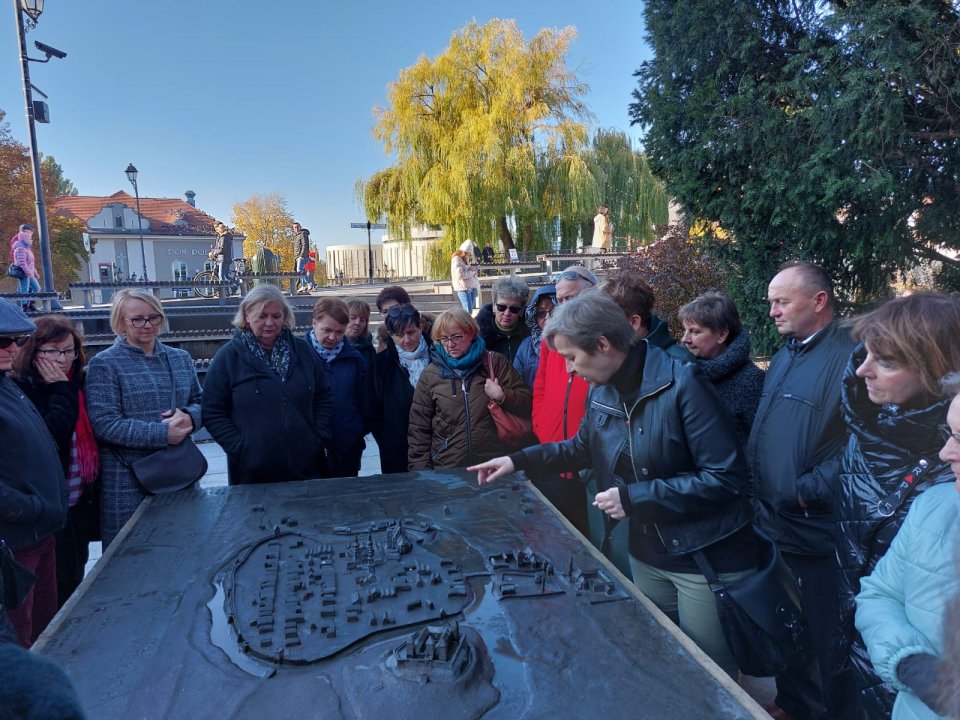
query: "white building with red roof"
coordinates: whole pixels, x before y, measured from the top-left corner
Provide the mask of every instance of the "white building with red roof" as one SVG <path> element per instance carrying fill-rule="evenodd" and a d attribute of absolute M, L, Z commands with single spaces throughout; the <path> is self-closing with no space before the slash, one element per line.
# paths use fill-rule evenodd
<path fill-rule="evenodd" d="M 197 272 L 213 267 L 207 256 L 216 236 L 213 227 L 215 219 L 195 206 L 195 193 L 188 191 L 185 195 L 186 199 L 141 197 L 139 202 L 143 241 L 141 248 L 136 199 L 123 190 L 106 197 L 86 196 L 65 196 L 54 199 L 51 204 L 57 213 L 84 222 L 89 240 L 90 255 L 87 277 L 80 277 L 83 281 L 106 282 L 142 279 L 144 263 L 149 280 L 172 281 L 192 278 Z M 234 258 L 243 257 L 243 235 L 234 233 Z"/>

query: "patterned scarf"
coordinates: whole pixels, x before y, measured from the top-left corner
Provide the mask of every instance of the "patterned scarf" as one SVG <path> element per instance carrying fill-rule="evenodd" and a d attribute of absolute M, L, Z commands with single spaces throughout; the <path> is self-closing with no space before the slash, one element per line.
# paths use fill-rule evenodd
<path fill-rule="evenodd" d="M 94 484 L 99 471 L 99 458 L 98 447 L 94 437 L 91 424 L 87 413 L 84 394 L 82 390 L 78 390 L 79 415 L 71 441 L 70 456 L 70 463 L 67 481 L 69 493 L 69 505 L 73 507 L 79 500 L 85 486 Z"/>
<path fill-rule="evenodd" d="M 287 331 L 282 331 L 275 341 L 273 347 L 269 350 L 263 347 L 255 337 L 250 329 L 240 332 L 240 339 L 245 346 L 270 369 L 277 373 L 281 382 L 285 383 L 288 378 L 291 364 L 292 347 Z"/>
<path fill-rule="evenodd" d="M 326 348 L 316 337 L 312 329 L 307 332 L 307 337 L 311 345 L 325 363 L 329 364 L 338 356 L 345 346 L 345 338 L 340 341 L 334 348 L 330 349 Z"/>
<path fill-rule="evenodd" d="M 408 352 L 403 350 L 398 346 L 396 348 L 399 358 L 400 363 L 408 372 L 410 384 L 415 388 L 422 373 L 429 363 L 429 350 L 425 338 L 421 335 L 418 346 L 412 351 Z"/>

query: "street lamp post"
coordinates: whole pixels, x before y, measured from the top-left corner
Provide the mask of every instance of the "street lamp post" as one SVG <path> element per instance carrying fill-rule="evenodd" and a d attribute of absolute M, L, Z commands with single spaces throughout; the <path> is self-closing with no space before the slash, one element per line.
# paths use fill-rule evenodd
<path fill-rule="evenodd" d="M 27 13 L 34 23 L 43 11 L 43 0 L 14 0 L 15 13 L 17 23 L 23 87 L 25 100 L 37 218 L 37 229 L 39 237 L 43 275 L 43 291 L 49 293 L 55 293 L 52 266 L 52 258 L 40 170 L 40 164 L 36 133 L 34 105 L 29 69 L 29 58 L 27 54 L 24 19 L 22 14 Z M 51 307 L 56 310 L 63 309 L 55 296 L 51 301 Z"/>
<path fill-rule="evenodd" d="M 126 176 L 133 186 L 135 191 L 136 203 L 136 209 L 138 220 L 139 235 L 142 257 L 142 268 L 143 272 L 142 281 L 148 281 L 144 241 L 142 226 L 142 220 L 140 212 L 140 206 L 137 179 L 138 171 L 131 162 L 125 170 Z"/>

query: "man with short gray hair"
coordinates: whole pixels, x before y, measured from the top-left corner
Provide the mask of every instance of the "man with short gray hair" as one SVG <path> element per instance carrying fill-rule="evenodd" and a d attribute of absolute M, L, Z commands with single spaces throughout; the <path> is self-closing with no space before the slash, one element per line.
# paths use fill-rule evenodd
<path fill-rule="evenodd" d="M 521 343 L 530 333 L 530 329 L 522 319 L 529 295 L 529 288 L 525 282 L 513 277 L 502 277 L 493 282 L 492 289 L 492 302 L 483 306 L 477 314 L 476 319 L 487 350 L 494 351 L 506 356 L 512 363 Z"/>

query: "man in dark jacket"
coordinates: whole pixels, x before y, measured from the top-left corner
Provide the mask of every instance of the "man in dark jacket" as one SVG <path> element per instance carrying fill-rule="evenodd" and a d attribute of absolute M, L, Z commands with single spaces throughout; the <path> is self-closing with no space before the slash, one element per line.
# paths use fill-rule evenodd
<path fill-rule="evenodd" d="M 213 226 L 217 236 L 209 256 L 217 265 L 217 276 L 220 281 L 228 280 L 235 280 L 235 275 L 232 268 L 233 260 L 233 236 L 223 222 L 216 221 Z M 220 297 L 225 297 L 227 293 L 227 288 L 220 288 Z"/>
<path fill-rule="evenodd" d="M 770 534 L 799 582 L 809 639 L 809 657 L 777 677 L 776 709 L 796 719 L 843 717 L 843 683 L 835 677 L 830 662 L 831 635 L 836 626 L 838 569 L 836 559 L 834 495 L 845 434 L 839 404 L 842 373 L 854 346 L 848 334 L 835 323 L 832 283 L 824 271 L 814 264 L 798 262 L 786 264 L 772 280 L 768 290 L 769 314 L 787 345 L 775 354 L 765 378 L 762 395 L 746 450 L 751 468 L 755 521 Z"/>
<path fill-rule="evenodd" d="M 35 326 L 19 308 L 0 299 L 0 438 L 4 438 L 0 445 L 0 536 L 12 550 L 15 558 L 36 576 L 36 583 L 17 608 L 6 610 L 22 645 L 29 647 L 55 615 L 57 607 L 54 533 L 64 525 L 67 513 L 67 488 L 57 448 L 43 420 L 31 402 L 7 375 L 11 368 L 18 341 L 34 331 Z"/>
<path fill-rule="evenodd" d="M 310 288 L 308 279 L 305 268 L 309 258 L 309 253 L 310 243 L 309 239 L 310 231 L 301 227 L 300 223 L 294 223 L 293 228 L 294 232 L 293 251 L 296 267 L 296 272 L 300 273 L 304 276 L 298 281 L 297 292 L 309 292 Z"/>
<path fill-rule="evenodd" d="M 529 288 L 525 282 L 512 277 L 497 278 L 492 287 L 493 302 L 483 306 L 476 317 L 487 350 L 498 352 L 508 358 L 512 364 L 522 341 L 530 334 L 530 330 L 522 320 L 523 314 L 529 295 Z"/>

